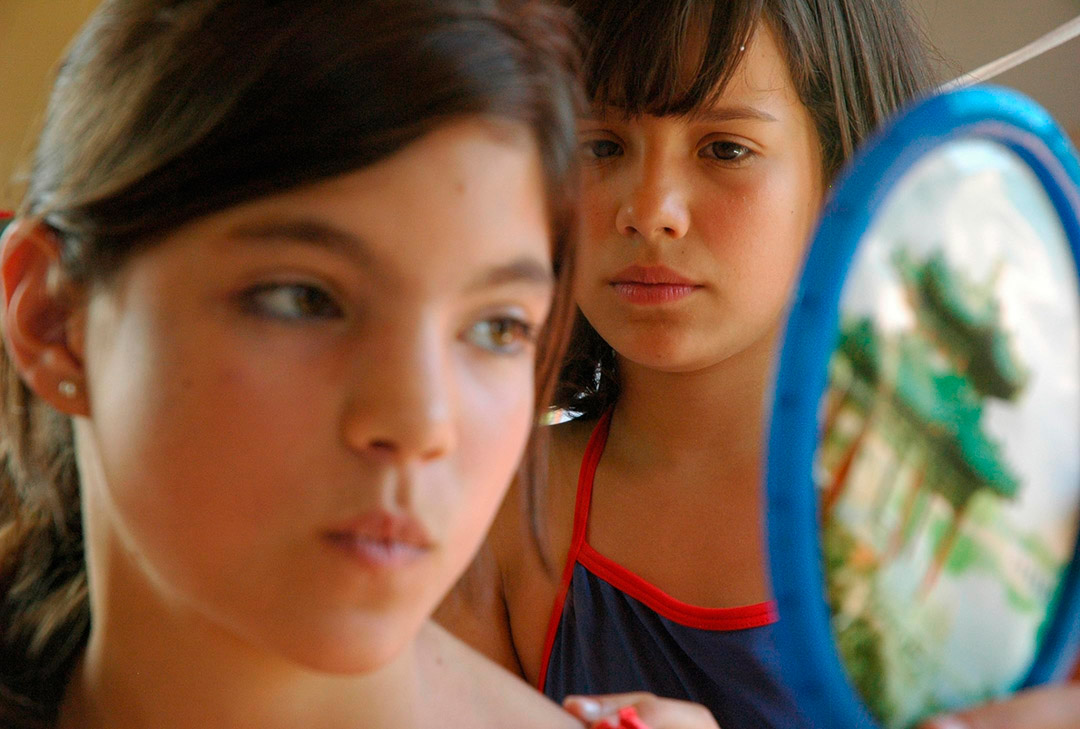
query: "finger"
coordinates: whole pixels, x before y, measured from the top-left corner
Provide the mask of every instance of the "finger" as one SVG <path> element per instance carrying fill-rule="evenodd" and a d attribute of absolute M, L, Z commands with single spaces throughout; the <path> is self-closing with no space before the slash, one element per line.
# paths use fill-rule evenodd
<path fill-rule="evenodd" d="M 670 699 L 660 699 L 652 696 L 634 705 L 641 720 L 652 729 L 719 729 L 716 721 L 711 712 L 702 705 L 685 701 Z"/>
<path fill-rule="evenodd" d="M 585 722 L 594 722 L 599 721 L 617 713 L 619 709 L 628 706 L 635 706 L 646 700 L 655 698 L 652 694 L 645 692 L 633 692 L 629 693 L 583 696 L 575 695 L 566 697 L 563 702 L 563 707 L 570 713 Z"/>
<path fill-rule="evenodd" d="M 1028 690 L 1008 699 L 983 705 L 973 709 L 946 716 L 937 717 L 921 725 L 919 729 L 1015 729 L 1019 727 L 1026 729 L 1080 729 L 1080 687 L 1075 684 Z"/>

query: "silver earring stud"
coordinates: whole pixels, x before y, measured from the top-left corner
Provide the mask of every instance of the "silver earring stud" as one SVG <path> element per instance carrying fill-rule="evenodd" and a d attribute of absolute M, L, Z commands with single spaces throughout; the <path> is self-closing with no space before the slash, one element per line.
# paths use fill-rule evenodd
<path fill-rule="evenodd" d="M 61 395 L 68 398 L 74 398 L 77 393 L 77 386 L 72 382 L 68 380 L 63 380 L 58 384 L 58 389 Z"/>

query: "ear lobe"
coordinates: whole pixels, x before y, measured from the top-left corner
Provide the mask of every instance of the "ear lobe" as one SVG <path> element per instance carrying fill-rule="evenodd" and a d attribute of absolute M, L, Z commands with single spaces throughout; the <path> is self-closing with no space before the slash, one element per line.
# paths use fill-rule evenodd
<path fill-rule="evenodd" d="M 82 321 L 81 312 L 73 310 L 71 293 L 56 284 L 60 261 L 60 243 L 46 226 L 18 220 L 6 229 L 0 244 L 0 321 L 7 350 L 22 378 L 37 395 L 58 410 L 73 415 L 88 415 L 88 408 L 81 357 L 69 344 L 69 324 Z"/>

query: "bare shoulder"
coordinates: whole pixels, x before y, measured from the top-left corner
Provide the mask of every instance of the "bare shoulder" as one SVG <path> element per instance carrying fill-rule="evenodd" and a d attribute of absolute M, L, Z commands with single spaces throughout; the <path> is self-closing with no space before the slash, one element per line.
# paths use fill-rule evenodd
<path fill-rule="evenodd" d="M 553 538 L 551 546 L 560 558 L 569 546 L 581 467 L 587 445 L 595 426 L 596 420 L 576 419 L 551 427 L 549 461 L 543 501 L 545 510 L 542 516 L 550 524 L 547 528 Z"/>
<path fill-rule="evenodd" d="M 482 545 L 470 566 L 444 599 L 433 615 L 434 620 L 472 648 L 515 674 L 521 675 L 522 671 L 510 635 L 510 621 L 501 577 L 489 539 Z"/>
<path fill-rule="evenodd" d="M 435 624 L 430 624 L 424 628 L 423 639 L 426 645 L 427 691 L 436 725 L 442 728 L 503 729 L 581 729 L 581 724 L 555 704 L 517 677 L 482 656 Z"/>
<path fill-rule="evenodd" d="M 593 424 L 578 420 L 550 427 L 547 477 L 544 486 L 535 492 L 539 499 L 535 499 L 528 488 L 516 481 L 511 487 L 485 541 L 471 565 L 435 612 L 434 619 L 459 639 L 508 670 L 536 683 L 541 664 L 548 620 L 559 584 L 559 576 L 570 544 L 579 465 Z"/>
<path fill-rule="evenodd" d="M 537 550 L 542 546 L 548 560 L 560 561 L 569 546 L 580 465 L 594 422 L 574 420 L 549 427 L 548 460 L 544 483 L 534 490 L 517 480 L 513 484 L 494 523 L 490 539 L 500 567 L 511 576 L 521 571 L 520 562 L 529 564 L 523 569 L 530 570 L 534 564 L 541 564 Z M 541 534 L 533 535 L 534 525 L 538 526 Z"/>
<path fill-rule="evenodd" d="M 536 685 L 542 668 L 545 642 L 572 536 L 576 491 L 581 459 L 592 427 L 591 423 L 572 421 L 550 427 L 547 477 L 545 483 L 534 491 L 519 482 L 513 485 L 494 524 L 489 539 L 498 568 L 510 626 L 511 640 L 521 673 L 531 683 Z"/>
<path fill-rule="evenodd" d="M 596 418 L 577 418 L 550 427 L 552 459 L 567 460 L 578 465 L 597 422 Z"/>

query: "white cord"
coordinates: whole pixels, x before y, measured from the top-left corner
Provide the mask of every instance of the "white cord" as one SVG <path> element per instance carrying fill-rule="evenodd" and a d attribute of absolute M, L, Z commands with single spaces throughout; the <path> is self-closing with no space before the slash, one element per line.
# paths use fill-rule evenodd
<path fill-rule="evenodd" d="M 1022 64 L 1080 35 L 1080 15 L 1023 47 L 999 59 L 995 60 L 940 86 L 939 91 L 947 91 L 986 81 Z"/>

